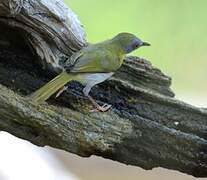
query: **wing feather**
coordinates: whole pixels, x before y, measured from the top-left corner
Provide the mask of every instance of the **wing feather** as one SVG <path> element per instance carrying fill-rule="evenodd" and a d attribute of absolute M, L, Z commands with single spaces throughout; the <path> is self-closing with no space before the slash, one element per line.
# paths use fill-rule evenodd
<path fill-rule="evenodd" d="M 66 64 L 66 71 L 67 69 L 71 72 L 77 73 L 78 72 L 84 73 L 93 72 L 112 72 L 119 68 L 120 65 L 118 56 L 110 51 L 109 49 L 106 49 L 102 47 L 97 47 L 92 46 L 85 48 L 80 52 L 72 57 L 73 59 L 74 64 L 72 66 L 68 66 L 68 64 Z"/>

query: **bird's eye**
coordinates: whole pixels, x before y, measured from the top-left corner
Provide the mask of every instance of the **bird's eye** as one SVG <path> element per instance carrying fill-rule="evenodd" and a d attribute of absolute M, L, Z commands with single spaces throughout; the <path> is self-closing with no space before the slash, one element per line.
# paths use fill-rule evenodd
<path fill-rule="evenodd" d="M 137 44 L 134 44 L 133 47 L 136 48 L 140 45 Z"/>

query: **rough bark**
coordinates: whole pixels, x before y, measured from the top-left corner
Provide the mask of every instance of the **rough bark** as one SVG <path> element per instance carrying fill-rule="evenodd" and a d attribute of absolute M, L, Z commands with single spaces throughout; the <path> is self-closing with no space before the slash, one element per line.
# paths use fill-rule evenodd
<path fill-rule="evenodd" d="M 88 109 L 92 108 L 88 100 L 81 93 L 82 86 L 76 82 L 69 83 L 70 89 L 57 99 L 51 98 L 47 103 L 38 106 L 31 104 L 26 96 L 50 80 L 61 68 L 61 60 L 68 57 L 73 52 L 78 50 L 86 44 L 83 30 L 77 19 L 74 23 L 76 28 L 69 28 L 70 24 L 66 23 L 65 19 L 73 20 L 74 16 L 70 14 L 70 10 L 65 9 L 62 14 L 53 12 L 61 12 L 59 8 L 66 8 L 61 1 L 48 1 L 44 0 L 36 1 L 17 1 L 1 0 L 0 5 L 0 125 L 0 130 L 8 132 L 16 136 L 27 140 L 39 146 L 47 145 L 74 153 L 83 156 L 97 155 L 124 163 L 138 166 L 148 170 L 157 167 L 163 167 L 176 170 L 199 177 L 207 177 L 207 110 L 203 108 L 197 108 L 175 99 L 174 94 L 170 89 L 171 79 L 156 68 L 151 65 L 149 61 L 135 57 L 128 57 L 120 70 L 108 81 L 99 85 L 92 90 L 92 94 L 100 103 L 107 102 L 113 105 L 112 109 L 105 113 L 89 113 Z M 53 2 L 51 7 L 44 4 Z M 38 38 L 41 38 L 41 43 L 36 43 Z M 35 13 L 38 12 L 38 21 Z M 31 52 L 31 47 L 36 50 Z"/>
<path fill-rule="evenodd" d="M 62 67 L 60 66 L 63 59 L 75 52 L 81 49 L 86 44 L 85 37 L 85 33 L 76 15 L 66 6 L 62 0 L 51 0 L 53 1 L 45 0 L 0 0 L 0 20 L 11 27 L 15 28 L 20 30 L 23 37 L 28 42 L 35 53 L 39 56 L 41 64 L 44 69 L 52 71 L 59 72 Z"/>

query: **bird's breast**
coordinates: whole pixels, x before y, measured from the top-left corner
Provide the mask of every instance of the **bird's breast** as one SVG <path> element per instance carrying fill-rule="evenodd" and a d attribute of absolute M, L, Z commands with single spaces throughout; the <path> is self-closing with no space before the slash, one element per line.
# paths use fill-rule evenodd
<path fill-rule="evenodd" d="M 121 66 L 123 62 L 124 57 L 122 56 L 112 56 L 112 57 L 104 59 L 101 60 L 101 65 L 104 70 L 113 72 L 119 69 Z"/>

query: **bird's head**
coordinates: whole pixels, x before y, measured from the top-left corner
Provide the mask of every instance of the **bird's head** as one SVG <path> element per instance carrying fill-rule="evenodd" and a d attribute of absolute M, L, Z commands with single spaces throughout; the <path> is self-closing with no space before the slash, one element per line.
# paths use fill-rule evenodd
<path fill-rule="evenodd" d="M 130 53 L 131 52 L 140 47 L 145 46 L 150 46 L 150 44 L 146 42 L 144 42 L 138 38 L 134 35 L 129 33 L 119 33 L 119 34 L 115 36 L 112 40 L 113 41 L 115 41 L 121 48 L 124 52 L 126 54 Z"/>

